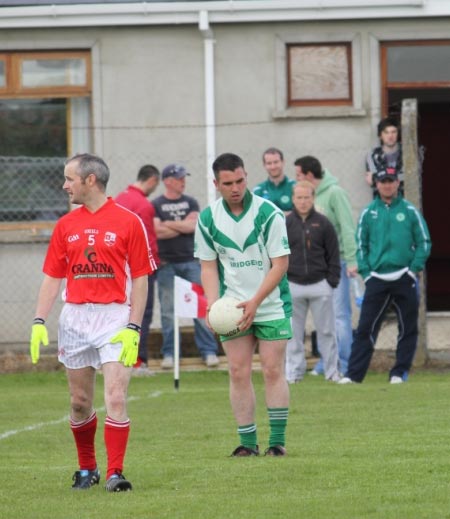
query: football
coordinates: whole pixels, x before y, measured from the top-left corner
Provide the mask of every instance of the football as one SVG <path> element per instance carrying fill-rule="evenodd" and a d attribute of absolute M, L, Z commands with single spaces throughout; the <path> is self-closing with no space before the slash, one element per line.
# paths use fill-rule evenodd
<path fill-rule="evenodd" d="M 232 297 L 224 296 L 216 301 L 211 307 L 208 316 L 209 322 L 214 331 L 218 334 L 230 337 L 240 332 L 237 322 L 241 319 L 244 310 L 235 306 L 241 302 Z"/>

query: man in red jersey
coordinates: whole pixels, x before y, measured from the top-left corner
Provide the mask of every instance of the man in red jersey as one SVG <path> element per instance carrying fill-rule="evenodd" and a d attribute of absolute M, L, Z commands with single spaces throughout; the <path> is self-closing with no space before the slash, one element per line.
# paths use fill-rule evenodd
<path fill-rule="evenodd" d="M 146 164 L 140 168 L 137 177 L 136 182 L 130 185 L 116 196 L 115 200 L 118 204 L 123 206 L 137 214 L 141 219 L 146 229 L 150 246 L 155 263 L 159 266 L 159 261 L 157 241 L 154 225 L 155 210 L 153 205 L 147 198 L 157 187 L 159 183 L 160 174 L 158 170 L 155 166 Z M 139 345 L 138 358 L 132 373 L 137 376 L 148 376 L 153 374 L 148 367 L 148 344 L 149 328 L 152 322 L 154 302 L 154 288 L 156 276 L 153 274 L 148 277 L 148 294 L 146 306 L 142 322 L 142 328 Z"/>
<path fill-rule="evenodd" d="M 62 217 L 57 223 L 53 232 L 43 267 L 44 277 L 40 290 L 31 335 L 30 348 L 32 363 L 38 363 L 40 344 L 48 345 L 48 334 L 44 323 L 60 291 L 62 280 L 66 280 L 64 295 L 65 303 L 59 319 L 58 344 L 58 358 L 66 367 L 71 401 L 70 424 L 77 448 L 79 467 L 73 477 L 73 489 L 87 489 L 100 481 L 100 473 L 97 466 L 94 443 L 97 426 L 97 416 L 93 406 L 96 370 L 101 367 L 104 377 L 106 415 L 104 433 L 107 456 L 106 490 L 112 492 L 132 490 L 132 486 L 122 473 L 130 426 L 130 421 L 127 414 L 126 399 L 131 369 L 137 358 L 140 327 L 147 299 L 148 276 L 156 269 L 142 221 L 132 212 L 118 205 L 105 193 L 109 175 L 108 165 L 100 158 L 89 154 L 80 154 L 68 159 L 64 171 L 65 181 L 63 187 L 72 203 L 81 206 Z"/>

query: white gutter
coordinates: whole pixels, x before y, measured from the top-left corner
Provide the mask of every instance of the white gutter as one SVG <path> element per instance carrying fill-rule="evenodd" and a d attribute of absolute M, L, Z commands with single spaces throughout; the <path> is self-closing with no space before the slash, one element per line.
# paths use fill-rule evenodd
<path fill-rule="evenodd" d="M 206 169 L 207 197 L 208 205 L 212 203 L 216 198 L 216 193 L 213 181 L 212 164 L 215 158 L 216 152 L 215 144 L 216 140 L 215 129 L 215 93 L 214 70 L 214 46 L 215 42 L 213 33 L 209 25 L 208 12 L 202 9 L 199 14 L 199 29 L 204 39 L 204 76 L 205 98 L 205 129 L 206 151 Z"/>
<path fill-rule="evenodd" d="M 10 7 L 0 8 L 0 28 L 77 27 L 139 25 L 198 24 L 198 12 L 207 11 L 209 23 L 270 22 L 282 21 L 331 20 L 414 18 L 439 17 L 450 16 L 450 0 L 247 0 L 237 1 L 194 2 L 121 3 L 115 4 L 80 4 Z"/>

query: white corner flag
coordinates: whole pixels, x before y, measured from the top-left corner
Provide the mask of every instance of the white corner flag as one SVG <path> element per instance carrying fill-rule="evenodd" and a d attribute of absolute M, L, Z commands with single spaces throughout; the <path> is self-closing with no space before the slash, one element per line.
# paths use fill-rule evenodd
<path fill-rule="evenodd" d="M 179 318 L 206 318 L 207 301 L 204 295 L 203 288 L 199 285 L 186 280 L 175 275 L 174 280 L 174 381 L 175 389 L 179 389 L 179 367 L 180 355 L 179 332 Z"/>

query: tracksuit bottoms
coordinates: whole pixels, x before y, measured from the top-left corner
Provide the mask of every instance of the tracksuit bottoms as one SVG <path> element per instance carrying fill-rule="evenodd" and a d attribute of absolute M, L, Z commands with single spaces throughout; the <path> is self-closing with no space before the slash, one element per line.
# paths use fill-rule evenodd
<path fill-rule="evenodd" d="M 417 281 L 410 274 L 406 273 L 396 281 L 386 281 L 372 276 L 367 282 L 358 325 L 353 342 L 348 370 L 346 376 L 355 382 L 362 382 L 367 372 L 381 325 L 388 308 L 392 306 L 397 314 L 398 322 L 398 331 L 396 355 L 396 361 L 389 374 L 390 377 L 395 376 L 404 377 L 411 367 L 417 345 L 418 331 L 418 298 Z"/>

